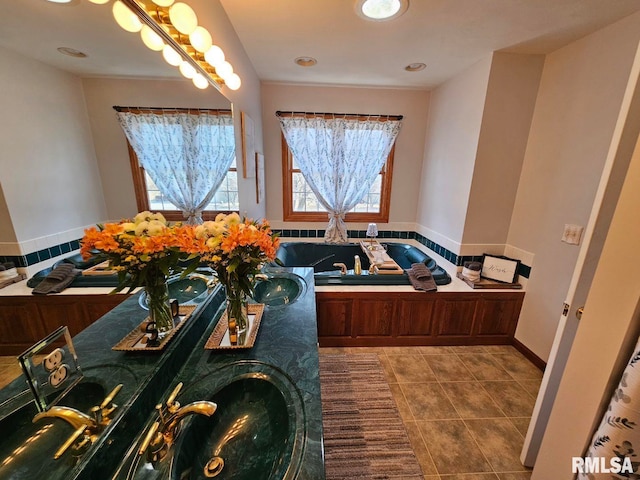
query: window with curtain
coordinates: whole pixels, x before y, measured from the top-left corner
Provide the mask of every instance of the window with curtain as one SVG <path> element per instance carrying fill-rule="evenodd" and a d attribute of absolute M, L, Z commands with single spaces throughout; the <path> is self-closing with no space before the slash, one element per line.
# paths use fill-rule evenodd
<path fill-rule="evenodd" d="M 388 222 L 395 139 L 399 131 L 401 117 L 283 112 L 277 112 L 282 130 L 284 221 L 323 221 L 329 219 L 327 241 L 346 241 L 346 231 L 343 221 L 362 222 Z"/>
<path fill-rule="evenodd" d="M 235 156 L 235 140 L 231 110 L 193 109 L 158 109 L 113 107 L 118 111 L 118 119 L 127 137 L 138 209 L 160 211 L 170 220 L 185 220 L 193 224 L 215 217 L 218 212 L 239 211 L 237 175 Z"/>

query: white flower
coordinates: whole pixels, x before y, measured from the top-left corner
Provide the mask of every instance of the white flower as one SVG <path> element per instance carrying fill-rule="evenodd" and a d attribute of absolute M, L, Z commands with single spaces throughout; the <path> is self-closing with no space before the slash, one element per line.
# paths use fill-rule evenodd
<path fill-rule="evenodd" d="M 166 227 L 166 225 L 162 222 L 158 220 L 153 220 L 148 223 L 147 233 L 151 236 L 158 235 L 162 233 Z"/>
<path fill-rule="evenodd" d="M 241 221 L 240 217 L 237 212 L 230 213 L 232 214 L 227 215 L 225 219 L 225 223 L 230 226 L 235 224 L 239 224 Z"/>
<path fill-rule="evenodd" d="M 129 233 L 134 232 L 136 228 L 136 224 L 131 222 L 124 222 L 126 223 L 122 223 L 122 227 L 124 231 L 124 232 Z"/>
<path fill-rule="evenodd" d="M 142 221 L 138 223 L 137 222 L 135 229 L 135 235 L 138 236 L 142 236 L 146 234 L 149 226 L 149 222 L 147 221 Z"/>
<path fill-rule="evenodd" d="M 152 219 L 151 218 L 153 214 L 150 214 L 152 213 L 148 211 L 144 211 L 139 213 L 134 217 L 134 223 L 137 225 L 143 222 L 147 222 Z"/>

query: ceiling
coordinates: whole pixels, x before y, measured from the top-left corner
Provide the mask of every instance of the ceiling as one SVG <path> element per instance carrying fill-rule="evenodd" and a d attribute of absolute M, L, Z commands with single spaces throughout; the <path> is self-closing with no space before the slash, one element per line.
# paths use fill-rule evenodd
<path fill-rule="evenodd" d="M 407 13 L 391 22 L 369 22 L 355 15 L 355 0 L 220 0 L 261 80 L 274 82 L 417 88 L 432 88 L 494 51 L 529 53 L 547 53 L 640 9 L 639 0 L 411 0 Z M 2 19 L 0 27 L 0 45 L 43 62 L 82 76 L 97 76 L 155 78 L 178 78 L 177 69 L 166 65 L 159 54 L 146 49 L 137 35 L 122 31 L 112 19 L 110 5 L 96 5 L 84 0 L 74 0 L 69 4 L 56 4 L 41 0 L 0 0 Z M 78 59 L 61 55 L 56 49 L 62 45 L 88 53 L 88 58 Z M 206 20 L 208 0 L 185 0 Z M 311 56 L 319 60 L 316 66 L 304 68 L 293 63 L 298 56 Z M 423 61 L 428 67 L 423 71 L 411 73 L 404 70 L 405 65 Z"/>

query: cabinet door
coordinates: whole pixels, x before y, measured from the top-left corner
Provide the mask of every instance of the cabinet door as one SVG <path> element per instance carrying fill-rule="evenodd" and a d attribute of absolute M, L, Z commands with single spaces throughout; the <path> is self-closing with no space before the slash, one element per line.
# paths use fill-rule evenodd
<path fill-rule="evenodd" d="M 471 298 L 465 299 L 438 299 L 436 302 L 434 316 L 436 322 L 436 334 L 439 336 L 470 336 L 473 331 L 474 318 L 476 307 L 476 299 Z"/>
<path fill-rule="evenodd" d="M 333 337 L 338 336 L 347 337 L 351 335 L 351 312 L 353 300 L 349 299 L 322 299 L 318 298 L 316 303 L 317 315 L 318 337 Z"/>
<path fill-rule="evenodd" d="M 424 299 L 416 300 L 403 299 L 400 309 L 400 314 L 394 323 L 394 336 L 398 337 L 411 336 L 431 336 L 433 333 L 433 317 L 435 300 L 423 298 Z"/>
<path fill-rule="evenodd" d="M 52 332 L 61 326 L 67 326 L 71 335 L 75 336 L 89 324 L 85 317 L 85 312 L 81 302 L 70 297 L 69 300 L 58 297 L 55 302 L 37 304 L 41 318 L 47 334 Z"/>
<path fill-rule="evenodd" d="M 354 316 L 355 318 L 353 328 L 353 332 L 355 337 L 368 336 L 391 336 L 392 330 L 392 324 L 394 320 L 394 310 L 395 302 L 392 300 L 378 300 L 360 299 L 356 301 Z"/>
<path fill-rule="evenodd" d="M 504 298 L 484 298 L 479 301 L 479 310 L 477 322 L 477 336 L 512 336 L 515 331 L 522 301 L 521 298 L 508 299 Z"/>
<path fill-rule="evenodd" d="M 46 336 L 47 333 L 42 325 L 37 307 L 28 300 L 5 299 L 0 307 L 0 345 L 15 346 L 15 349 L 6 350 L 2 350 L 2 354 L 7 355 L 17 353 L 21 353 L 25 346 L 29 346 Z"/>

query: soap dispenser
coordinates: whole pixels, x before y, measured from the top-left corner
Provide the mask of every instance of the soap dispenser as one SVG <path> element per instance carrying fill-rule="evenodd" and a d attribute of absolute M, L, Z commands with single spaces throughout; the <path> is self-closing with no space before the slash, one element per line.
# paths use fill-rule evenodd
<path fill-rule="evenodd" d="M 357 275 L 361 275 L 362 271 L 361 263 L 360 258 L 358 255 L 355 255 L 354 260 L 354 274 Z"/>

